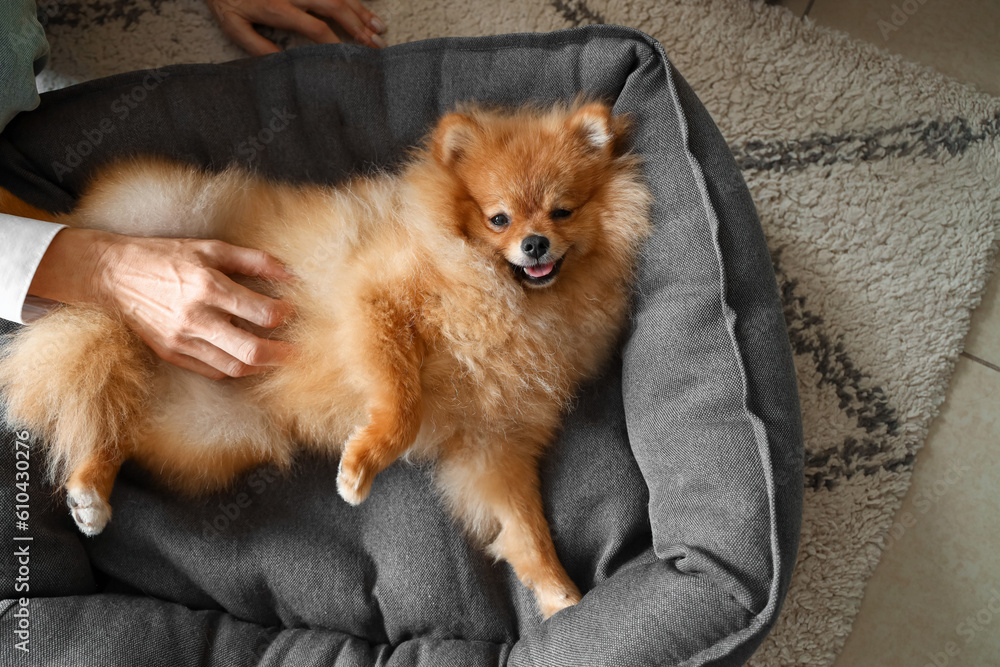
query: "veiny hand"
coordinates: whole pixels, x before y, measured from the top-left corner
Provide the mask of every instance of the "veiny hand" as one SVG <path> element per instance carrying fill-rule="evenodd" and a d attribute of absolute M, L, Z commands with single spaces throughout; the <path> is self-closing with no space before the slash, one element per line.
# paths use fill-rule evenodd
<path fill-rule="evenodd" d="M 263 55 L 280 51 L 276 45 L 255 31 L 252 24 L 260 24 L 299 33 L 316 43 L 339 43 L 339 38 L 322 18 L 332 18 L 360 43 L 375 48 L 383 48 L 386 44 L 379 34 L 385 31 L 385 24 L 357 0 L 205 0 L 224 32 L 232 39 L 252 55 Z"/>
<path fill-rule="evenodd" d="M 225 273 L 240 274 L 274 280 L 295 280 L 275 259 L 264 252 L 213 240 L 130 237 L 101 231 L 68 228 L 56 233 L 33 279 L 28 293 L 70 303 L 94 303 L 119 310 L 130 327 L 164 360 L 213 379 L 246 376 L 286 361 L 293 347 L 284 341 L 263 339 L 231 323 L 234 315 L 270 330 L 292 315 L 290 304 L 257 293 L 232 281 Z"/>

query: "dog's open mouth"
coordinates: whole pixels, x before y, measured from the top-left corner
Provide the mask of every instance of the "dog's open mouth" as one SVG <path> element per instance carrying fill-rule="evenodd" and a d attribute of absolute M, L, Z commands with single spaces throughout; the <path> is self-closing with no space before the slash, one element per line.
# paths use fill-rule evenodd
<path fill-rule="evenodd" d="M 513 271 L 516 278 L 529 285 L 537 287 L 547 285 L 554 281 L 560 271 L 564 258 L 564 256 L 554 262 L 542 263 L 530 266 L 521 266 L 507 261 Z"/>

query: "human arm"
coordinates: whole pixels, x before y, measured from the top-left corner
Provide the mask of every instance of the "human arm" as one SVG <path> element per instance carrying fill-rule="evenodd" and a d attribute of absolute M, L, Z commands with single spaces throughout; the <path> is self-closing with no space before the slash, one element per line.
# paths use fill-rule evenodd
<path fill-rule="evenodd" d="M 28 296 L 29 288 L 36 269 L 53 238 L 66 225 L 0 213 L 0 245 L 3 249 L 3 260 L 0 264 L 0 318 L 24 324 L 32 321 L 46 312 L 51 303 L 36 297 Z"/>

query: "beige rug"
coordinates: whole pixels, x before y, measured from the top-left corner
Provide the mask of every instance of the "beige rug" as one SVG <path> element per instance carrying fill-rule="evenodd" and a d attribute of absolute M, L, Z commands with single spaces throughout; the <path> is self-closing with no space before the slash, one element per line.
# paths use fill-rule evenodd
<path fill-rule="evenodd" d="M 1000 220 L 1000 103 L 934 73 L 793 17 L 787 11 L 739 0 L 682 3 L 677 0 L 508 0 L 375 0 L 370 6 L 390 23 L 390 44 L 429 37 L 554 30 L 598 21 L 637 27 L 656 37 L 715 118 L 741 166 L 759 210 L 782 289 L 798 373 L 806 434 L 805 515 L 797 570 L 778 625 L 750 664 L 758 665 L 831 665 L 849 633 L 868 579 L 880 557 L 894 513 L 908 487 L 914 458 L 938 409 L 991 266 Z M 121 71 L 175 63 L 219 61 L 242 57 L 214 25 L 201 0 L 94 0 L 42 4 L 53 48 L 50 70 L 40 78 L 47 89 Z M 285 46 L 302 42 L 277 35 Z"/>

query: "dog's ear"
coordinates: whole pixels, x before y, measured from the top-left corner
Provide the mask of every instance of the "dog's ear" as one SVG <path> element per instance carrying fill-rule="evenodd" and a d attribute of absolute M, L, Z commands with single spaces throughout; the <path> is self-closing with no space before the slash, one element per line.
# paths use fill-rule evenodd
<path fill-rule="evenodd" d="M 460 159 L 471 143 L 480 129 L 478 123 L 468 115 L 458 112 L 446 114 L 439 122 L 432 136 L 431 143 L 432 156 L 443 166 L 451 167 Z"/>
<path fill-rule="evenodd" d="M 613 121 L 609 107 L 605 104 L 598 102 L 590 102 L 576 108 L 566 121 L 568 129 L 582 141 L 589 148 L 605 152 L 612 152 L 616 139 L 615 130 L 618 126 Z"/>

